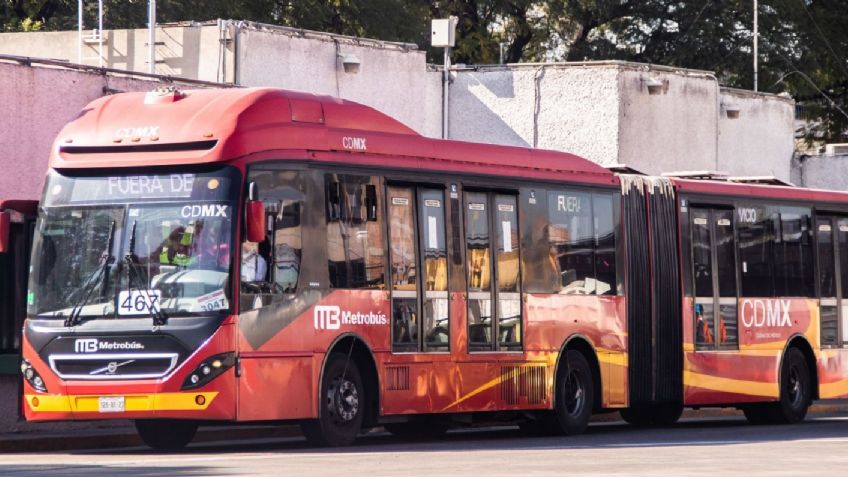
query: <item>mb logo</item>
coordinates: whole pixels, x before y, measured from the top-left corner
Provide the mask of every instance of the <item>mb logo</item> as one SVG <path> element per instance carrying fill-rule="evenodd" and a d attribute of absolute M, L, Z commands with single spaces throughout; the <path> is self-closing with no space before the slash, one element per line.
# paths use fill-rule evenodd
<path fill-rule="evenodd" d="M 76 339 L 74 349 L 76 353 L 90 353 L 97 352 L 98 348 L 98 339 Z"/>
<path fill-rule="evenodd" d="M 335 330 L 340 328 L 340 308 L 337 306 L 314 306 L 314 328 L 318 330 L 324 329 Z"/>

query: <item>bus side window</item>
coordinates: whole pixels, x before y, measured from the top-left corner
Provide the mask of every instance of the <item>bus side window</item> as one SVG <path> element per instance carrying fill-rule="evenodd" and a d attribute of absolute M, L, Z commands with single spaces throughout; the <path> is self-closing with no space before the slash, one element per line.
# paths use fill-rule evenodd
<path fill-rule="evenodd" d="M 300 275 L 302 251 L 302 215 L 306 193 L 306 186 L 298 171 L 264 170 L 251 170 L 247 181 L 256 183 L 258 188 L 258 199 L 265 203 L 267 228 L 265 241 L 257 243 L 243 241 L 242 248 L 241 273 L 241 293 L 253 296 L 241 301 L 245 310 L 267 305 L 281 299 L 282 295 L 296 292 Z"/>
<path fill-rule="evenodd" d="M 301 214 L 303 201 L 298 199 L 285 199 L 281 201 L 281 206 L 274 223 L 273 258 L 273 275 L 277 290 L 286 293 L 292 293 L 296 290 L 300 274 L 300 268 L 302 253 L 302 237 Z"/>
<path fill-rule="evenodd" d="M 331 288 L 364 289 L 378 289 L 384 287 L 384 261 L 383 230 L 380 197 L 376 192 L 381 180 L 375 177 L 335 174 L 325 174 L 328 269 Z"/>

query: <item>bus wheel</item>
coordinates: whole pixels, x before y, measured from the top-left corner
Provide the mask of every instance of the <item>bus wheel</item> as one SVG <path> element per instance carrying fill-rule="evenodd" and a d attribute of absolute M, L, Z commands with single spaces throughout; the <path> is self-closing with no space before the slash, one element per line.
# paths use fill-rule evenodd
<path fill-rule="evenodd" d="M 161 419 L 159 420 L 135 420 L 135 426 L 142 441 L 148 446 L 158 451 L 162 451 L 171 452 L 180 450 L 186 447 L 193 439 L 197 431 L 198 425 L 190 421 Z"/>
<path fill-rule="evenodd" d="M 567 435 L 580 434 L 585 430 L 591 417 L 594 400 L 593 378 L 590 367 L 586 359 L 580 352 L 573 350 L 566 351 L 565 361 L 560 364 L 556 382 L 555 413 L 563 433 Z"/>
<path fill-rule="evenodd" d="M 785 424 L 796 423 L 804 420 L 812 399 L 812 382 L 804 354 L 797 348 L 789 348 L 785 355 L 781 366 L 780 381 L 780 396 L 779 401 L 775 402 L 749 404 L 742 408 L 746 418 L 752 424 Z"/>
<path fill-rule="evenodd" d="M 318 412 L 318 419 L 304 422 L 301 426 L 305 436 L 311 444 L 325 446 L 344 446 L 352 444 L 361 429 L 366 400 L 361 377 L 356 363 L 345 354 L 333 353 L 329 357 L 322 379 Z"/>
<path fill-rule="evenodd" d="M 775 423 L 796 423 L 804 420 L 812 399 L 812 385 L 809 370 L 803 353 L 797 348 L 792 348 L 787 350 L 781 370 L 780 383 L 780 401 L 773 404 L 771 414 Z"/>

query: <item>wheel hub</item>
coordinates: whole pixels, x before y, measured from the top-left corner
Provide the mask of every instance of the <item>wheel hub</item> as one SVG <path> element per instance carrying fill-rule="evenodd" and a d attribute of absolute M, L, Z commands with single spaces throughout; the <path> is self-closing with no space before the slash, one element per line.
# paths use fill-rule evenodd
<path fill-rule="evenodd" d="M 585 392 L 584 385 L 579 375 L 575 371 L 570 371 L 566 380 L 564 394 L 564 399 L 566 411 L 571 415 L 574 416 L 581 414 L 584 405 L 585 397 Z"/>
<path fill-rule="evenodd" d="M 803 390 L 799 371 L 796 367 L 792 367 L 789 373 L 789 377 L 787 385 L 787 393 L 790 401 L 793 407 L 798 407 L 803 397 Z"/>
<path fill-rule="evenodd" d="M 359 410 L 359 394 L 355 384 L 353 382 L 342 377 L 338 377 L 333 382 L 328 391 L 328 402 L 331 414 L 337 418 L 340 422 L 349 422 L 354 420 Z"/>

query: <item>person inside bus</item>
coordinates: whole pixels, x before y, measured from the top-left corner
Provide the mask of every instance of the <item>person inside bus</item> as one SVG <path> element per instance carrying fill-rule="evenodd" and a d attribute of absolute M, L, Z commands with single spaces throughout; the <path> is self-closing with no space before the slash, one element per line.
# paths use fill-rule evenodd
<path fill-rule="evenodd" d="M 260 243 L 250 242 L 244 242 L 242 248 L 241 277 L 242 282 L 249 283 L 265 282 L 268 271 L 268 262 L 265 256 L 268 252 L 269 246 L 266 240 Z"/>
<path fill-rule="evenodd" d="M 704 315 L 704 308 L 702 304 L 695 304 L 696 330 L 696 344 L 706 344 L 710 345 L 714 343 L 713 333 L 708 321 Z"/>
<path fill-rule="evenodd" d="M 158 256 L 160 265 L 171 266 L 180 266 L 185 267 L 194 263 L 194 258 L 191 253 L 190 247 L 193 243 L 194 225 L 192 224 L 187 227 L 180 226 L 175 228 L 153 253 L 152 256 Z"/>

